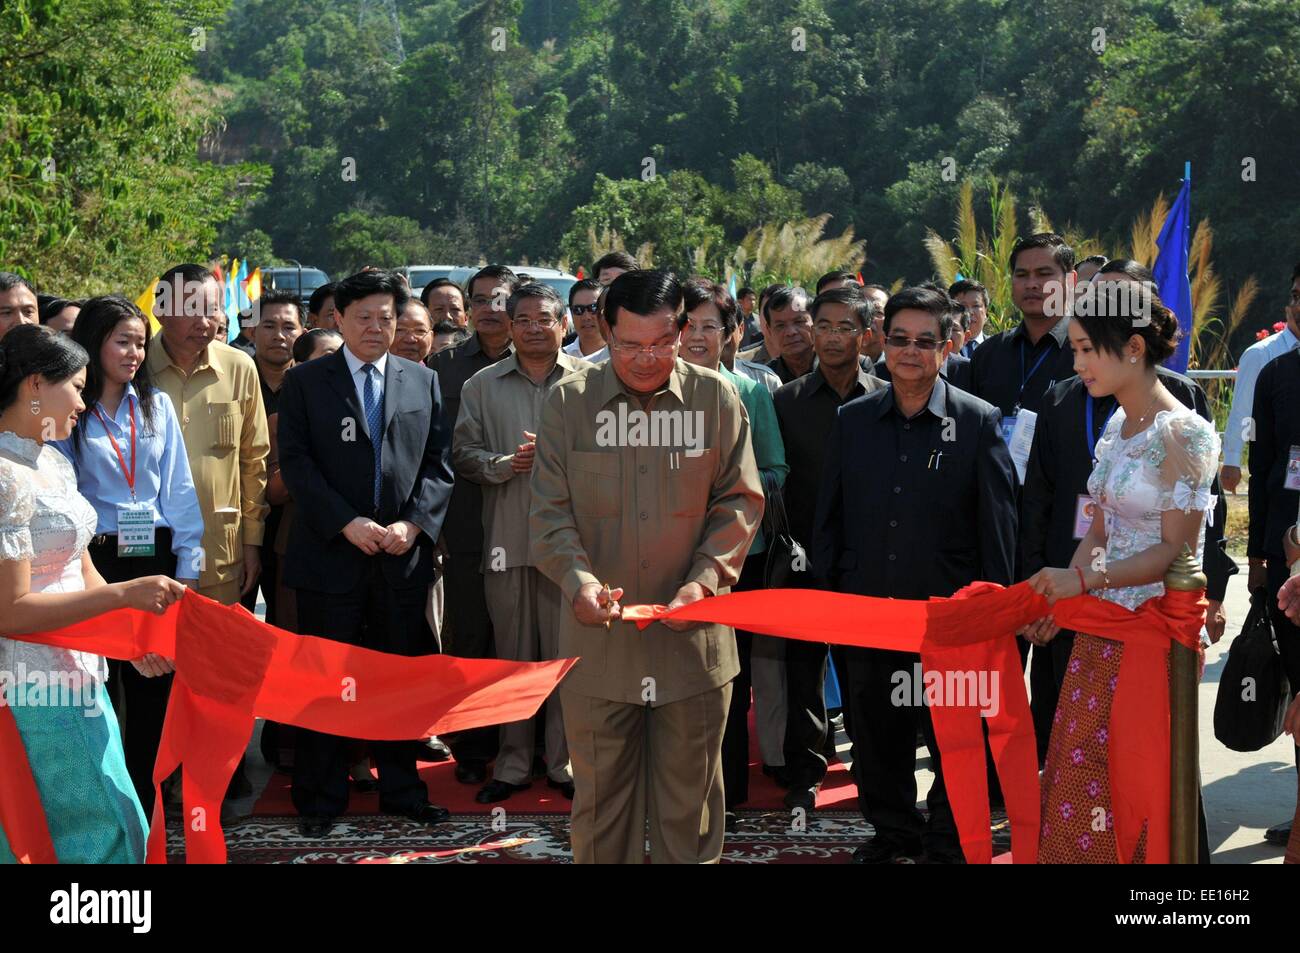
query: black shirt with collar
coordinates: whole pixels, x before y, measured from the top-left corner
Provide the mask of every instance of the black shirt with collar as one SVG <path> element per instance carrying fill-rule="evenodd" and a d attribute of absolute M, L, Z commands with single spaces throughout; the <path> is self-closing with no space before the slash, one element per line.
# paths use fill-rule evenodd
<path fill-rule="evenodd" d="M 1000 430 L 1001 415 L 995 407 L 937 378 L 925 408 L 908 419 L 898 410 L 892 385 L 841 406 L 828 442 L 811 549 L 812 568 L 838 591 L 872 596 L 916 599 L 949 595 L 977 579 L 1009 585 L 1014 569 L 1017 526 L 1015 471 Z"/>
<path fill-rule="evenodd" d="M 857 380 L 845 399 L 829 383 L 818 367 L 811 372 L 784 385 L 774 393 L 773 398 L 789 471 L 784 484 L 783 495 L 793 537 L 806 548 L 810 542 L 828 437 L 840 406 L 848 401 L 885 388 L 883 383 L 860 369 Z"/>
<path fill-rule="evenodd" d="M 1031 344 L 1023 321 L 1014 328 L 986 338 L 976 350 L 971 360 L 969 392 L 999 408 L 1004 416 L 1012 416 L 1018 407 L 1034 412 L 1038 411 L 1048 390 L 1057 383 L 1074 376 L 1073 358 L 1068 339 L 1069 319 L 1061 318 L 1035 345 Z"/>
<path fill-rule="evenodd" d="M 783 384 L 791 383 L 803 375 L 796 374 L 788 365 L 783 357 L 779 357 L 767 363 L 768 368 L 775 372 Z M 814 355 L 813 362 L 813 367 L 816 368 L 817 364 L 817 360 Z"/>
<path fill-rule="evenodd" d="M 1113 396 L 1090 399 L 1080 378 L 1073 377 L 1054 386 L 1040 407 L 1022 493 L 1020 529 L 1022 575 L 1027 577 L 1044 567 L 1067 567 L 1079 543 L 1074 534 L 1078 497 L 1088 493 L 1087 482 L 1094 464 L 1091 453 L 1117 405 Z M 1218 497 L 1213 523 L 1206 531 L 1204 569 L 1208 580 L 1207 599 L 1222 601 L 1229 577 L 1239 571 L 1234 561 L 1223 550 L 1227 506 L 1216 477 L 1210 491 Z M 1164 367 L 1156 368 L 1162 383 L 1183 404 L 1208 421 L 1213 421 L 1207 398 L 1198 383 Z M 1093 405 L 1091 443 L 1087 428 L 1089 402 Z"/>
<path fill-rule="evenodd" d="M 1254 439 L 1250 442 L 1249 457 L 1250 466 L 1248 556 L 1282 563 L 1285 557 L 1282 541 L 1283 535 L 1296 521 L 1298 492 L 1284 487 L 1292 447 L 1300 447 L 1300 350 L 1293 350 L 1264 365 L 1256 381 L 1252 414 Z"/>
<path fill-rule="evenodd" d="M 452 433 L 459 415 L 462 388 L 472 375 L 513 353 L 510 345 L 494 359 L 483 348 L 477 332 L 461 345 L 440 351 L 430 357 L 428 364 L 437 375 L 446 415 L 447 432 Z M 480 554 L 483 550 L 482 492 L 480 485 L 457 475 L 454 481 L 452 495 L 442 527 L 448 552 L 464 554 Z"/>

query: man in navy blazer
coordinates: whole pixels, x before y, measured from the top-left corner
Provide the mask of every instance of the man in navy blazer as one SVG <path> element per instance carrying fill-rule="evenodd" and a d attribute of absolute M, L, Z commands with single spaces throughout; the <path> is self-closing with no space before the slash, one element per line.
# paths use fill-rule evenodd
<path fill-rule="evenodd" d="M 1000 428 L 1000 411 L 946 381 L 939 372 L 951 348 L 952 302 L 941 290 L 914 286 L 892 296 L 885 307 L 885 355 L 893 383 L 842 405 L 829 436 L 812 538 L 811 561 L 815 572 L 837 592 L 916 600 L 949 595 L 979 579 L 1007 585 L 1013 581 L 1017 533 L 1016 476 Z M 919 654 L 873 649 L 847 649 L 850 719 L 854 727 L 855 774 L 861 811 L 875 829 L 875 838 L 854 853 L 856 863 L 891 863 L 924 855 L 929 862 L 961 862 L 962 854 L 928 710 L 925 704 Z M 918 726 L 925 737 L 936 779 L 927 796 L 928 820 L 916 809 L 915 745 Z M 979 701 L 1000 706 L 1000 687 L 985 673 Z"/>
<path fill-rule="evenodd" d="M 345 345 L 333 354 L 289 370 L 280 391 L 278 444 L 281 471 L 297 507 L 284 564 L 285 584 L 297 589 L 300 632 L 399 655 L 423 655 L 438 651 L 424 611 L 433 577 L 433 549 L 450 497 L 452 478 L 449 462 L 451 427 L 446 420 L 436 374 L 429 368 L 388 353 L 408 292 L 399 275 L 369 270 L 340 281 L 335 290 L 336 320 Z M 347 739 L 298 729 L 292 795 L 305 836 L 323 836 L 348 805 Z M 429 804 L 427 790 L 416 771 L 414 746 L 409 742 L 373 742 L 370 747 L 379 768 L 380 809 L 429 824 L 447 819 L 447 810 Z"/>

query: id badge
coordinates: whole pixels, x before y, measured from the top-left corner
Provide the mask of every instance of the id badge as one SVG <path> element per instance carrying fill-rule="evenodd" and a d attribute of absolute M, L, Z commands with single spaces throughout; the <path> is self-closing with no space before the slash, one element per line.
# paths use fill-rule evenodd
<path fill-rule="evenodd" d="M 1300 446 L 1292 446 L 1290 449 L 1289 459 L 1286 470 L 1284 482 L 1284 488 L 1291 490 L 1300 490 Z"/>
<path fill-rule="evenodd" d="M 1001 421 L 1002 435 L 1005 443 L 1009 446 L 1015 427 L 1018 415 L 1012 415 L 1004 416 Z"/>
<path fill-rule="evenodd" d="M 117 503 L 118 545 L 118 557 L 152 557 L 155 553 L 155 537 L 154 512 L 151 503 Z"/>
<path fill-rule="evenodd" d="M 1083 494 L 1077 497 L 1074 521 L 1074 540 L 1080 540 L 1088 533 L 1095 515 L 1096 503 L 1089 495 Z"/>

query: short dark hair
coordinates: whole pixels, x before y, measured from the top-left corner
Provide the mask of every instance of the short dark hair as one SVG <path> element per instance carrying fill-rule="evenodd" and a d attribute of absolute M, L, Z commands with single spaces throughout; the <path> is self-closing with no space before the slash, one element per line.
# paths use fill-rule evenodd
<path fill-rule="evenodd" d="M 319 314 L 323 309 L 326 301 L 334 297 L 338 282 L 327 282 L 314 290 L 309 299 L 307 309 L 309 315 Z"/>
<path fill-rule="evenodd" d="M 754 295 L 755 293 L 753 287 L 745 286 L 739 289 L 736 295 L 736 299 L 738 300 L 750 295 Z"/>
<path fill-rule="evenodd" d="M 961 308 L 942 290 L 931 287 L 914 286 L 902 289 L 890 297 L 885 307 L 884 320 L 884 331 L 888 335 L 894 316 L 900 311 L 906 309 L 926 311 L 937 319 L 939 328 L 939 340 L 946 341 L 951 337 L 954 313 Z"/>
<path fill-rule="evenodd" d="M 598 258 L 592 267 L 592 277 L 597 278 L 603 269 L 612 267 L 621 268 L 627 271 L 637 270 L 641 267 L 635 257 L 625 251 L 611 251 Z"/>
<path fill-rule="evenodd" d="M 558 322 L 563 320 L 565 305 L 556 290 L 549 285 L 538 281 L 530 281 L 521 284 L 515 288 L 507 300 L 506 305 L 506 312 L 509 318 L 513 320 L 518 302 L 526 298 L 533 298 L 548 302 L 551 306 L 551 316 Z"/>
<path fill-rule="evenodd" d="M 874 315 L 875 304 L 864 297 L 855 281 L 854 287 L 839 287 L 820 293 L 813 301 L 809 311 L 814 321 L 816 321 L 819 308 L 826 304 L 842 304 L 847 306 L 863 328 L 869 328 Z"/>
<path fill-rule="evenodd" d="M 723 285 L 702 277 L 693 277 L 683 283 L 684 312 L 688 313 L 701 305 L 712 303 L 718 310 L 724 325 L 724 334 L 733 333 L 738 321 L 739 309 L 737 302 Z"/>
<path fill-rule="evenodd" d="M 678 328 L 685 324 L 685 316 L 682 308 L 684 297 L 682 286 L 671 272 L 659 270 L 638 270 L 622 273 L 608 285 L 604 311 L 605 320 L 611 328 L 616 326 L 618 311 L 623 309 L 637 315 L 648 315 L 657 310 L 667 308 L 673 310 Z"/>
<path fill-rule="evenodd" d="M 1105 294 L 1094 294 L 1087 315 L 1077 313 L 1072 316 L 1096 349 L 1119 357 L 1133 335 L 1141 337 L 1146 345 L 1145 362 L 1150 367 L 1162 362 L 1174 353 L 1181 333 L 1177 318 L 1154 293 L 1154 283 L 1150 279 L 1151 272 L 1136 262 L 1124 259 L 1116 269 L 1110 267 L 1114 262 L 1109 262 L 1099 274 L 1120 274 L 1143 285 L 1143 295 L 1150 295 L 1150 321 L 1134 322 L 1128 302 Z"/>
<path fill-rule="evenodd" d="M 1121 274 L 1135 281 L 1155 283 L 1154 274 L 1150 269 L 1138 261 L 1131 259 L 1118 258 L 1107 261 L 1100 269 L 1098 274 Z"/>
<path fill-rule="evenodd" d="M 392 296 L 395 316 L 400 313 L 409 298 L 408 286 L 401 276 L 394 272 L 381 270 L 370 270 L 356 273 L 338 282 L 335 289 L 335 307 L 341 316 L 346 307 L 369 296 L 377 294 L 388 294 Z"/>
<path fill-rule="evenodd" d="M 508 267 L 501 265 L 488 265 L 481 268 L 468 279 L 464 287 L 464 303 L 468 305 L 469 299 L 473 296 L 475 283 L 482 279 L 489 279 L 506 286 L 511 295 L 521 282 L 517 275 Z"/>
<path fill-rule="evenodd" d="M 801 297 L 805 300 L 805 305 L 810 296 L 802 286 L 782 286 L 777 287 L 767 298 L 763 305 L 762 313 L 764 321 L 770 324 L 770 313 L 773 308 L 784 308 L 792 304 L 796 298 Z"/>
<path fill-rule="evenodd" d="M 428 283 L 421 289 L 420 296 L 421 303 L 428 307 L 428 302 L 432 292 L 440 288 L 450 287 L 460 295 L 462 308 L 467 305 L 467 297 L 465 289 L 449 278 L 439 278 Z"/>
<path fill-rule="evenodd" d="M 764 287 L 759 294 L 759 298 L 760 310 L 762 306 L 771 295 L 784 286 L 779 283 L 773 283 Z"/>
<path fill-rule="evenodd" d="M 22 380 L 36 373 L 52 383 L 60 383 L 67 380 L 90 363 L 86 350 L 71 337 L 46 326 L 22 324 L 11 329 L 0 341 L 0 413 L 15 403 Z"/>
<path fill-rule="evenodd" d="M 816 293 L 820 294 L 825 285 L 835 281 L 849 281 L 858 284 L 856 274 L 841 270 L 834 270 L 826 273 L 819 277 L 816 283 Z"/>
<path fill-rule="evenodd" d="M 584 278 L 574 283 L 570 288 L 568 294 L 568 303 L 570 307 L 573 305 L 574 299 L 577 293 L 584 291 L 594 291 L 599 295 L 603 287 L 596 279 Z"/>
<path fill-rule="evenodd" d="M 289 288 L 274 288 L 264 291 L 254 304 L 259 321 L 261 316 L 260 309 L 273 305 L 291 305 L 294 309 L 297 318 L 300 324 L 303 322 L 303 315 L 300 296 L 297 291 Z"/>
<path fill-rule="evenodd" d="M 1051 249 L 1056 265 L 1066 274 L 1074 270 L 1075 262 L 1074 252 L 1063 237 L 1055 233 L 1044 232 L 1035 234 L 1017 240 L 1009 256 L 1009 268 L 1014 272 L 1018 255 L 1025 250 L 1040 248 Z"/>
<path fill-rule="evenodd" d="M 293 358 L 296 363 L 304 363 L 308 361 L 318 342 L 322 338 L 331 336 L 341 338 L 341 334 L 335 330 L 322 328 L 313 328 L 306 331 L 295 339 L 292 348 Z"/>
<path fill-rule="evenodd" d="M 66 299 L 58 297 L 49 297 L 39 305 L 39 324 L 46 324 L 68 307 L 83 307 L 83 303 L 79 301 Z"/>
<path fill-rule="evenodd" d="M 0 272 L 0 292 L 6 292 L 11 290 L 15 287 L 20 286 L 27 288 L 34 296 L 38 293 L 29 281 L 16 273 L 8 272 Z"/>
<path fill-rule="evenodd" d="M 963 278 L 951 284 L 947 290 L 948 295 L 955 299 L 960 295 L 970 292 L 979 292 L 987 309 L 990 300 L 987 288 L 981 283 L 975 280 Z"/>

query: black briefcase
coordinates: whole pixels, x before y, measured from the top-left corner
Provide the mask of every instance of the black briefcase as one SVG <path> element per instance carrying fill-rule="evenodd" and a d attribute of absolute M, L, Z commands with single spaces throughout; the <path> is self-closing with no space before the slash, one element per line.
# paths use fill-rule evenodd
<path fill-rule="evenodd" d="M 1284 716 L 1289 705 L 1291 690 L 1275 639 L 1269 613 L 1267 589 L 1259 588 L 1251 594 L 1251 608 L 1240 634 L 1233 640 L 1219 683 L 1214 712 L 1214 729 L 1216 738 L 1229 749 L 1241 752 L 1257 751 L 1272 743 L 1282 732 Z"/>

